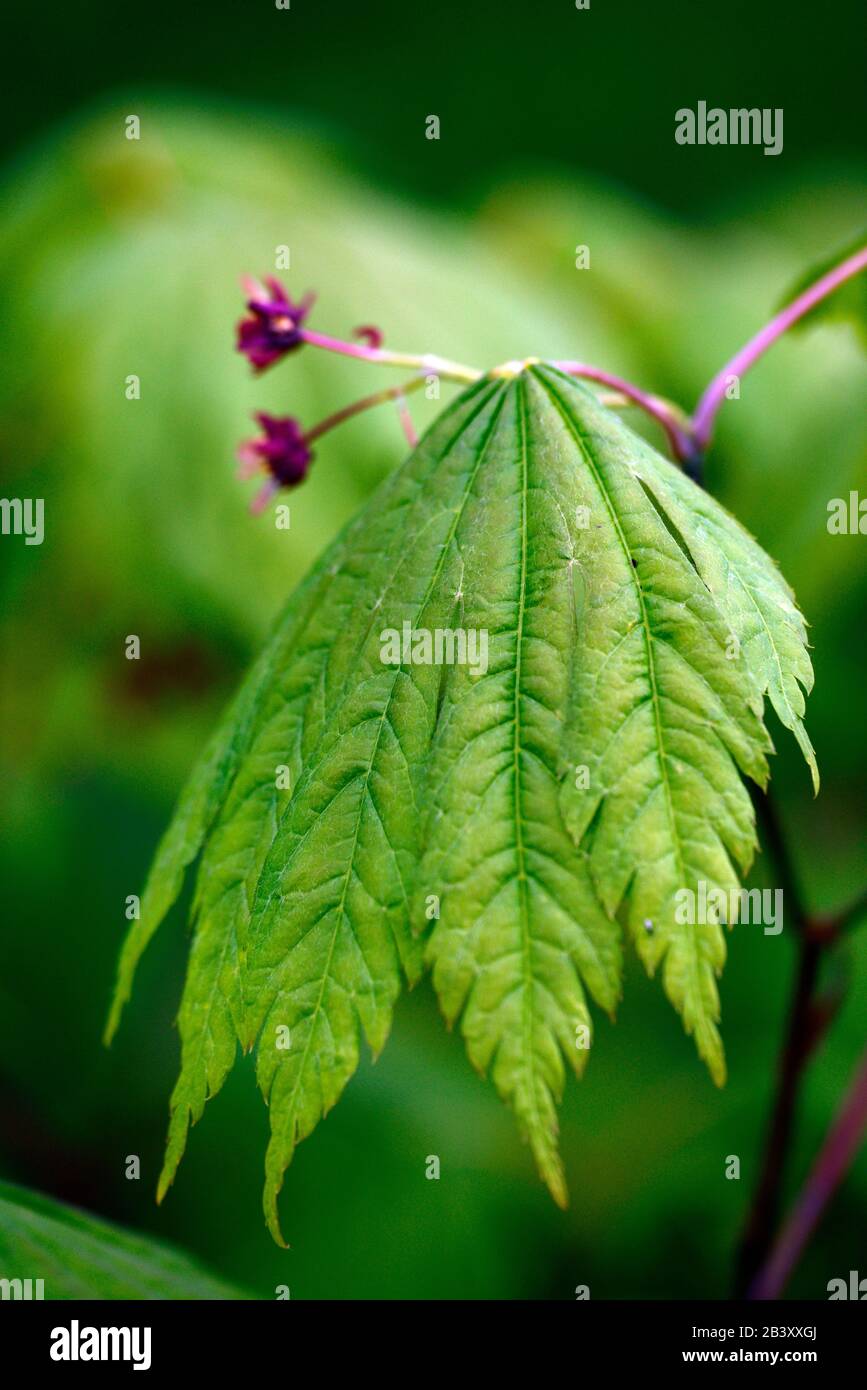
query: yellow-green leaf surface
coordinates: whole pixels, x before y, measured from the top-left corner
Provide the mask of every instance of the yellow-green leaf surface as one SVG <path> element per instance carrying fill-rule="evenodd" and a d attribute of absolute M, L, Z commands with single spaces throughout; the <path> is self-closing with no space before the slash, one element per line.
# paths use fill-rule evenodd
<path fill-rule="evenodd" d="M 812 676 L 803 621 L 773 563 L 733 519 L 572 380 L 550 366 L 531 366 L 489 376 L 464 392 L 315 567 L 293 598 L 186 790 L 161 847 L 122 956 L 111 1033 L 145 945 L 179 891 L 186 867 L 200 854 L 194 905 L 195 929 L 180 1014 L 182 1053 L 161 1192 L 176 1172 L 190 1124 L 223 1083 L 240 1046 L 256 1049 L 258 1079 L 270 1108 L 272 1138 L 266 1155 L 265 1219 L 278 1240 L 277 1195 L 295 1147 L 330 1109 L 357 1066 L 362 1033 L 375 1054 L 383 1047 L 403 977 L 415 980 L 427 961 L 447 1020 L 459 1020 L 470 1058 L 512 1108 L 555 1200 L 567 1201 L 555 1120 L 567 1065 L 580 1074 L 592 1034 L 589 1000 L 613 1014 L 621 988 L 623 922 L 649 969 L 661 963 L 665 989 L 718 1082 L 724 1075 L 716 981 L 725 955 L 720 923 L 680 925 L 674 908 L 680 889 L 736 888 L 755 847 L 753 812 L 741 775 L 765 783 L 770 740 L 761 718 L 765 693 L 816 769 L 801 717 Z M 467 634 L 475 661 L 388 659 L 383 633 Z"/>

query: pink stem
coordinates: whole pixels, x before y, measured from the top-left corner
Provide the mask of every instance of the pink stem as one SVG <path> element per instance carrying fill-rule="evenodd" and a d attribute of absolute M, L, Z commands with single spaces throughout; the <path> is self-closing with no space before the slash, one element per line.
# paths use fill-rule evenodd
<path fill-rule="evenodd" d="M 742 348 L 712 380 L 702 396 L 692 418 L 688 419 L 672 404 L 635 386 L 618 376 L 585 363 L 574 361 L 558 361 L 553 364 L 564 372 L 609 386 L 633 402 L 660 424 L 666 434 L 673 454 L 697 480 L 701 475 L 701 459 L 711 440 L 715 417 L 725 396 L 731 377 L 742 377 L 779 337 L 823 299 L 867 266 L 866 246 L 828 272 L 781 311 Z M 477 381 L 482 374 L 478 370 L 431 355 L 402 354 L 363 343 L 350 343 L 304 328 L 299 335 L 303 341 L 326 350 L 380 365 L 403 366 L 462 382 Z M 344 418 L 389 396 L 378 393 L 321 423 L 307 438 L 314 438 Z"/>
<path fill-rule="evenodd" d="M 667 402 L 636 387 L 622 378 L 585 363 L 570 361 L 558 361 L 553 364 L 568 374 L 586 378 L 612 387 L 631 400 L 659 423 L 665 431 L 675 457 L 681 461 L 689 460 L 696 453 L 688 428 L 678 420 L 675 409 Z"/>
<path fill-rule="evenodd" d="M 424 384 L 424 377 L 415 377 L 402 385 L 386 388 L 353 402 L 327 417 L 305 433 L 305 443 L 310 444 L 346 420 L 379 404 L 389 401 L 403 402 L 403 409 L 406 410 L 405 399 L 406 394 L 418 389 Z M 418 441 L 409 440 L 413 443 Z"/>
<path fill-rule="evenodd" d="M 812 1170 L 800 1193 L 765 1266 L 758 1274 L 748 1293 L 749 1298 L 759 1300 L 779 1298 L 824 1209 L 849 1167 L 863 1139 L 867 1121 L 867 1052 L 864 1053 L 853 1082 L 825 1140 Z"/>
<path fill-rule="evenodd" d="M 693 416 L 691 433 L 698 450 L 703 452 L 710 442 L 716 414 L 723 400 L 731 377 L 741 378 L 779 337 L 823 299 L 846 281 L 867 267 L 867 246 L 828 272 L 779 313 L 742 348 L 712 380 L 702 396 Z"/>
<path fill-rule="evenodd" d="M 418 443 L 418 435 L 405 397 L 402 393 L 396 397 L 396 403 L 399 419 L 406 438 L 411 448 L 415 448 Z"/>
<path fill-rule="evenodd" d="M 452 362 L 432 354 L 418 355 L 394 352 L 388 349 L 361 343 L 351 343 L 303 328 L 300 332 L 301 340 L 314 346 L 376 364 L 407 367 L 455 381 L 471 383 L 478 380 L 483 374 L 476 369 Z"/>
<path fill-rule="evenodd" d="M 370 362 L 379 362 L 381 349 L 373 348 L 365 343 L 352 343 L 330 337 L 308 329 L 301 329 L 301 336 L 304 341 L 312 345 Z"/>

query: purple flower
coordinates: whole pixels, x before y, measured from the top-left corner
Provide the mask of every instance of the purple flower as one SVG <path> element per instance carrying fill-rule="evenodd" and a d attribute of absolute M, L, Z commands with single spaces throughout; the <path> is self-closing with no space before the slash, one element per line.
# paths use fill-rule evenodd
<path fill-rule="evenodd" d="M 313 456 L 299 422 L 291 417 L 275 417 L 265 412 L 257 412 L 254 417 L 262 429 L 262 436 L 244 442 L 239 446 L 238 455 L 241 465 L 239 475 L 243 480 L 259 472 L 267 472 L 270 476 L 251 504 L 251 510 L 255 513 L 261 512 L 280 489 L 294 487 L 306 477 Z"/>
<path fill-rule="evenodd" d="M 302 343 L 302 325 L 314 301 L 314 296 L 308 295 L 298 304 L 293 304 L 282 284 L 275 277 L 265 277 L 264 285 L 250 278 L 243 282 L 248 294 L 247 305 L 250 314 L 239 322 L 237 348 L 248 358 L 255 371 L 262 371 Z"/>

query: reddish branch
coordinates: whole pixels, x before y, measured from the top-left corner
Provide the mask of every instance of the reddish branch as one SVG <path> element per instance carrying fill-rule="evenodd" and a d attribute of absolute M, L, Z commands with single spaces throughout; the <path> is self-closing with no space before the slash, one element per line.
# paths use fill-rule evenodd
<path fill-rule="evenodd" d="M 734 1292 L 737 1297 L 773 1297 L 760 1291 L 764 1287 L 762 1270 L 768 1260 L 780 1218 L 782 1189 L 796 1116 L 800 1087 L 807 1063 L 824 1036 L 842 1001 L 841 989 L 820 990 L 821 969 L 825 959 L 847 929 L 867 911 L 867 892 L 835 915 L 820 917 L 807 913 L 775 811 L 766 794 L 756 790 L 753 798 L 764 829 L 764 838 L 774 858 L 788 910 L 787 914 L 797 936 L 798 948 L 795 981 L 784 1042 L 778 1065 L 778 1080 L 758 1182 L 738 1249 Z M 797 1223 L 805 1241 L 810 1231 Z M 867 1106 L 861 1118 L 861 1131 L 867 1121 Z"/>
<path fill-rule="evenodd" d="M 749 1288 L 749 1297 L 759 1300 L 780 1298 L 811 1235 L 836 1189 L 848 1170 L 864 1138 L 867 1127 L 867 1049 L 862 1055 L 853 1081 L 819 1153 L 818 1157 L 784 1225 L 768 1259 Z"/>

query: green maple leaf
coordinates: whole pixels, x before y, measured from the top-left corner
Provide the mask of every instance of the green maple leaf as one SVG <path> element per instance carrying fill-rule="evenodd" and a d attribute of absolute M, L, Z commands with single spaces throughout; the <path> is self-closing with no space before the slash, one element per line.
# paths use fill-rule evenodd
<path fill-rule="evenodd" d="M 145 945 L 179 892 L 185 870 L 201 852 L 194 902 L 195 931 L 179 1018 L 182 1052 L 160 1194 L 174 1177 L 189 1130 L 234 1063 L 237 1047 L 256 1048 L 258 1078 L 272 1117 L 264 1202 L 269 1229 L 280 1240 L 276 1198 L 294 1149 L 336 1101 L 357 1065 L 362 1032 L 376 1054 L 386 1039 L 403 975 L 415 981 L 427 961 L 447 1020 L 460 1020 L 469 1056 L 513 1109 L 555 1200 L 567 1201 L 555 1120 L 567 1064 L 580 1075 L 592 1033 L 589 999 L 612 1014 L 620 995 L 624 923 L 649 969 L 662 963 L 664 987 L 718 1082 L 724 1075 L 716 981 L 725 953 L 720 923 L 680 924 L 676 908 L 679 890 L 736 888 L 755 848 L 754 817 L 742 774 L 764 785 L 771 743 L 762 719 L 765 694 L 817 773 L 801 715 L 812 678 L 803 620 L 774 564 L 727 513 L 600 405 L 589 391 L 548 365 L 529 365 L 515 376 L 493 374 L 465 391 L 316 566 L 294 596 L 193 777 L 160 848 L 122 955 L 111 1035 Z M 383 633 L 485 633 L 488 659 L 471 664 L 383 662 Z"/>

